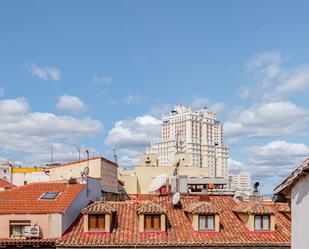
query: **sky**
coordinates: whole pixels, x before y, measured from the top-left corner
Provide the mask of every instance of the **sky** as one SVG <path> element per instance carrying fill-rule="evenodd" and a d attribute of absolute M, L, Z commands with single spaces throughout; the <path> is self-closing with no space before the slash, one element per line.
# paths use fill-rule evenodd
<path fill-rule="evenodd" d="M 131 167 L 137 164 L 139 154 L 143 152 L 153 138 L 160 136 L 160 117 L 179 102 L 196 109 L 206 106 L 217 113 L 224 128 L 224 141 L 230 148 L 230 172 L 250 172 L 254 181 L 260 181 L 263 192 L 267 194 L 309 155 L 309 103 L 308 99 L 309 87 L 309 1 L 303 1 L 133 1 L 0 1 L 0 160 L 10 159 L 25 166 L 40 165 L 51 161 L 51 148 L 53 148 L 53 162 L 78 161 L 78 149 L 84 159 L 86 149 L 91 150 L 91 156 L 100 155 L 112 160 L 115 147 L 119 162 L 122 166 Z"/>

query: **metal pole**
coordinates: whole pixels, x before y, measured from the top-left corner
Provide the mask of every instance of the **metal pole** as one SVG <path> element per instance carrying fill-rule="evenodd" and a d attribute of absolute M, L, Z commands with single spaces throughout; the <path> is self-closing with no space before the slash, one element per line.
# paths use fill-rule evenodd
<path fill-rule="evenodd" d="M 87 172 L 89 172 L 89 150 L 86 150 L 87 156 L 87 170 L 88 168 Z M 88 174 L 86 177 L 86 185 L 87 197 L 88 199 L 88 193 L 89 195 L 88 191 L 89 193 L 88 184 Z"/>

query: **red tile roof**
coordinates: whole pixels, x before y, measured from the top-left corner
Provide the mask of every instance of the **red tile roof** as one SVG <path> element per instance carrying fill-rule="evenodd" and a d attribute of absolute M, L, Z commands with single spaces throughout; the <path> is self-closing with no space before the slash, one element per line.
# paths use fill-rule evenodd
<path fill-rule="evenodd" d="M 39 183 L 33 183 L 23 186 L 12 189 L 6 191 L 0 192 L 0 214 L 29 214 L 62 213 L 68 208 L 78 195 L 85 186 L 84 184 L 53 183 L 45 183 L 41 182 Z M 46 192 L 59 192 L 58 196 L 53 200 L 43 200 L 39 198 Z"/>
<path fill-rule="evenodd" d="M 262 214 L 260 215 L 266 214 L 264 215 L 270 214 L 274 214 L 275 212 L 275 211 L 274 207 L 269 205 L 270 204 L 266 204 L 258 202 L 249 202 L 243 201 L 245 202 L 240 202 L 238 205 L 233 208 L 233 211 L 237 213 L 252 214 Z"/>
<path fill-rule="evenodd" d="M 5 180 L 0 178 L 0 188 L 11 189 L 17 187 L 15 185 L 10 183 Z"/>
<path fill-rule="evenodd" d="M 137 247 L 141 246 L 145 247 L 153 246 L 157 247 L 166 246 L 184 246 L 199 246 L 203 247 L 208 246 L 241 246 L 245 247 L 253 246 L 262 247 L 273 246 L 290 247 L 290 220 L 283 214 L 275 210 L 276 222 L 276 231 L 272 232 L 250 232 L 245 225 L 232 210 L 238 203 L 231 196 L 209 196 L 209 202 L 216 208 L 221 210 L 219 215 L 221 226 L 220 232 L 211 234 L 205 233 L 194 232 L 190 222 L 182 207 L 174 207 L 171 203 L 171 196 L 166 196 L 158 197 L 152 196 L 150 200 L 158 205 L 167 210 L 168 227 L 166 233 L 140 233 L 138 229 L 138 217 L 137 210 L 148 201 L 140 200 L 131 200 L 123 202 L 109 202 L 113 207 L 117 209 L 117 226 L 110 234 L 98 233 L 91 234 L 83 232 L 83 218 L 82 216 L 77 220 L 75 225 L 63 236 L 60 242 L 60 246 L 72 246 L 81 247 L 85 246 L 100 247 Z M 196 196 L 181 196 L 181 203 L 184 208 L 188 204 L 201 200 Z"/>
<path fill-rule="evenodd" d="M 214 206 L 210 201 L 206 202 L 198 201 L 200 202 L 195 202 L 188 205 L 184 208 L 184 211 L 193 214 L 218 214 L 220 210 Z"/>
<path fill-rule="evenodd" d="M 148 201 L 144 203 L 137 209 L 137 213 L 140 214 L 166 214 L 166 209 L 159 205 L 150 201 Z"/>
<path fill-rule="evenodd" d="M 113 213 L 117 211 L 113 206 L 106 202 L 96 202 L 83 209 L 82 212 L 84 214 L 109 214 Z"/>

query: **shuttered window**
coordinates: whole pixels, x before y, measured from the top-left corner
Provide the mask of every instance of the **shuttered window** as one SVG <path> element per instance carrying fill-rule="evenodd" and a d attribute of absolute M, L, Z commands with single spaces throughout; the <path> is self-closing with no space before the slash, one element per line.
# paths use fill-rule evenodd
<path fill-rule="evenodd" d="M 159 215 L 144 215 L 144 229 L 146 232 L 157 231 L 161 231 L 161 216 Z"/>
<path fill-rule="evenodd" d="M 105 231 L 105 215 L 89 215 L 88 218 L 88 230 L 91 231 Z"/>

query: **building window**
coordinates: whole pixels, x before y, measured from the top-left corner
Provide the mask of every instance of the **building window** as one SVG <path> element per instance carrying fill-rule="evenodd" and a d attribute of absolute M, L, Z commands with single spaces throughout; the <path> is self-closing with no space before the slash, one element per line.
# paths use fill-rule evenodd
<path fill-rule="evenodd" d="M 26 227 L 31 226 L 31 221 L 9 221 L 9 225 L 10 237 L 22 237 L 24 236 L 24 232 Z"/>
<path fill-rule="evenodd" d="M 88 219 L 88 231 L 105 231 L 105 215 L 93 215 L 89 214 Z"/>
<path fill-rule="evenodd" d="M 161 216 L 159 215 L 144 215 L 144 231 L 147 232 L 154 232 L 161 231 Z"/>
<path fill-rule="evenodd" d="M 255 230 L 258 231 L 269 231 L 270 229 L 270 216 L 268 215 L 255 215 L 254 224 Z"/>
<path fill-rule="evenodd" d="M 214 222 L 214 215 L 199 215 L 199 231 L 214 231 L 215 227 Z"/>
<path fill-rule="evenodd" d="M 45 200 L 53 200 L 58 196 L 59 192 L 45 192 L 41 197 L 40 199 Z"/>

